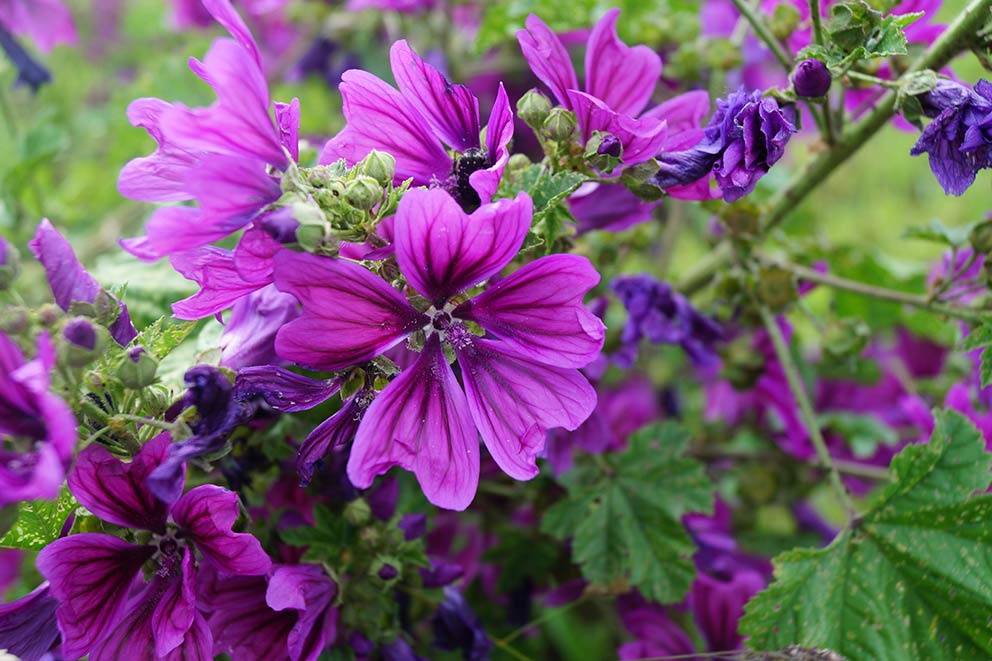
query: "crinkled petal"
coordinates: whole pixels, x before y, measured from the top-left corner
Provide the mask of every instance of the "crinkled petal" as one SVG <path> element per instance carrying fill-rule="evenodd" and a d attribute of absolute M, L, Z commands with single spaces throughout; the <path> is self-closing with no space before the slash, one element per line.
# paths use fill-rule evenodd
<path fill-rule="evenodd" d="M 237 494 L 214 485 L 203 485 L 193 489 L 181 497 L 172 508 L 172 518 L 195 544 L 200 553 L 222 571 L 242 575 L 256 575 L 266 573 L 271 566 L 271 561 L 255 537 L 247 533 L 234 533 L 231 529 L 238 517 L 239 507 Z"/>
<path fill-rule="evenodd" d="M 170 259 L 173 268 L 186 278 L 200 284 L 200 290 L 192 296 L 172 304 L 173 314 L 179 319 L 197 319 L 210 316 L 228 308 L 236 301 L 265 286 L 265 281 L 246 280 L 236 266 L 236 256 L 233 252 L 212 246 L 206 246 L 191 250 L 187 250 L 173 254 Z"/>
<path fill-rule="evenodd" d="M 404 40 L 399 40 L 390 48 L 390 62 L 397 85 L 404 97 L 430 125 L 443 142 L 457 151 L 463 151 L 479 147 L 480 126 L 478 101 L 467 87 L 449 83 L 439 71 L 425 62 Z"/>
<path fill-rule="evenodd" d="M 341 409 L 315 428 L 304 440 L 297 455 L 296 468 L 301 480 L 301 486 L 310 485 L 316 464 L 322 460 L 332 448 L 342 446 L 353 439 L 367 405 L 365 401 L 370 395 L 365 391 L 360 391 L 343 403 Z"/>
<path fill-rule="evenodd" d="M 289 104 L 278 102 L 274 103 L 275 118 L 281 144 L 290 154 L 293 161 L 299 161 L 299 140 L 300 106 L 298 98 L 293 98 Z"/>
<path fill-rule="evenodd" d="M 455 347 L 472 417 L 490 453 L 502 470 L 515 479 L 528 480 L 539 474 L 535 460 L 544 448 L 546 431 L 559 426 L 573 431 L 590 416 L 596 404 L 596 392 L 579 370 L 548 366 L 516 352 L 503 342 L 475 338 L 469 345 Z"/>
<path fill-rule="evenodd" d="M 572 109 L 567 91 L 578 88 L 576 73 L 566 50 L 558 36 L 536 15 L 530 14 L 526 20 L 525 25 L 526 29 L 517 32 L 517 38 L 525 59 L 536 76 L 549 87 L 559 102 L 567 109 Z"/>
<path fill-rule="evenodd" d="M 445 358 L 437 335 L 432 335 L 417 361 L 393 380 L 371 404 L 358 429 L 347 467 L 348 479 L 358 488 L 368 488 L 376 476 L 397 465 L 414 472 L 427 499 L 438 507 L 463 511 L 473 499 L 478 485 L 480 462 L 477 436 L 464 394 Z"/>
<path fill-rule="evenodd" d="M 618 113 L 633 117 L 641 111 L 649 101 L 661 74 L 662 65 L 660 56 L 647 46 L 641 45 L 634 47 L 627 46 L 619 38 L 616 31 L 616 24 L 620 9 L 610 9 L 596 25 L 590 36 L 585 57 L 586 91 L 603 102 Z"/>
<path fill-rule="evenodd" d="M 199 608 L 206 613 L 215 644 L 214 653 L 228 653 L 234 660 L 261 659 L 268 661 L 281 661 L 289 658 L 287 638 L 299 618 L 295 611 L 275 611 L 266 604 L 267 579 L 261 576 L 237 576 L 221 575 L 210 566 L 198 570 L 197 596 Z"/>
<path fill-rule="evenodd" d="M 266 172 L 266 162 L 238 155 L 212 154 L 201 159 L 187 174 L 186 189 L 192 193 L 202 208 L 212 216 L 225 217 L 248 217 L 256 215 L 261 209 L 279 199 L 281 192 L 279 182 Z"/>
<path fill-rule="evenodd" d="M 234 390 L 235 399 L 245 401 L 260 397 L 272 409 L 279 412 L 296 412 L 313 408 L 327 399 L 338 391 L 341 383 L 339 379 L 329 380 L 314 379 L 294 373 L 280 367 L 266 366 L 254 366 L 239 370 L 235 379 Z"/>
<path fill-rule="evenodd" d="M 656 106 L 641 114 L 640 119 L 653 118 L 666 121 L 668 128 L 668 139 L 664 145 L 665 151 L 684 150 L 696 145 L 703 137 L 702 126 L 710 108 L 709 96 L 707 92 L 700 90 L 685 93 L 672 98 Z"/>
<path fill-rule="evenodd" d="M 218 343 L 221 353 L 219 365 L 235 370 L 250 366 L 282 364 L 286 361 L 279 358 L 275 346 L 276 335 L 283 326 L 299 316 L 299 309 L 296 299 L 289 294 L 281 292 L 273 285 L 268 285 L 235 302 L 228 321 Z"/>
<path fill-rule="evenodd" d="M 337 370 L 368 360 L 388 349 L 425 323 L 424 316 L 411 307 L 402 295 L 384 280 L 354 262 L 286 251 L 275 256 L 275 282 L 280 290 L 293 295 L 302 303 L 302 315 L 279 330 L 276 340 L 276 350 L 281 357 L 299 364 L 320 369 Z"/>
<path fill-rule="evenodd" d="M 242 236 L 234 252 L 234 265 L 241 277 L 247 282 L 269 283 L 273 282 L 273 257 L 283 248 L 282 244 L 271 236 L 268 231 L 257 225 L 252 225 Z"/>
<path fill-rule="evenodd" d="M 583 368 L 598 356 L 604 342 L 605 328 L 601 320 L 583 305 L 583 296 L 599 282 L 599 274 L 584 256 L 563 254 L 543 257 L 526 265 L 454 310 L 454 317 L 474 320 L 504 343 L 536 361 L 560 367 Z"/>
<path fill-rule="evenodd" d="M 200 158 L 200 151 L 190 151 L 182 145 L 175 144 L 161 131 L 161 117 L 174 106 L 157 98 L 141 98 L 130 103 L 126 115 L 133 126 L 145 128 L 158 144 L 156 151 L 150 155 L 131 160 L 122 169 L 118 178 L 118 190 L 125 197 L 146 202 L 173 202 L 191 199 L 192 195 L 186 188 L 187 174 Z"/>
<path fill-rule="evenodd" d="M 442 189 L 412 190 L 404 195 L 398 207 L 394 227 L 397 258 L 402 272 L 413 287 L 436 304 L 463 290 L 495 275 L 516 256 L 530 226 L 533 209 L 532 200 L 523 192 L 511 200 L 503 200 L 483 206 L 471 215 L 465 214 L 455 200 Z"/>
<path fill-rule="evenodd" d="M 667 139 L 667 123 L 652 117 L 637 119 L 615 112 L 600 100 L 588 94 L 574 90 L 569 90 L 568 94 L 575 112 L 583 141 L 588 141 L 594 131 L 610 133 L 620 140 L 623 146 L 622 161 L 624 165 L 632 165 L 649 160 L 660 152 Z"/>
<path fill-rule="evenodd" d="M 171 440 L 168 433 L 162 433 L 144 445 L 131 462 L 125 463 L 97 444 L 91 444 L 79 454 L 74 468 L 68 479 L 69 488 L 78 501 L 99 518 L 121 526 L 164 533 L 168 510 L 168 505 L 154 496 L 149 490 L 146 483 L 149 474 L 165 460 Z"/>
<path fill-rule="evenodd" d="M 269 580 L 266 595 L 266 601 L 269 607 L 277 611 L 292 609 L 300 611 L 299 617 L 288 637 L 288 645 L 291 658 L 295 661 L 316 661 L 325 647 L 335 640 L 336 635 L 337 611 L 331 606 L 338 587 L 319 565 L 304 564 L 293 566 L 281 566 L 276 568 Z"/>

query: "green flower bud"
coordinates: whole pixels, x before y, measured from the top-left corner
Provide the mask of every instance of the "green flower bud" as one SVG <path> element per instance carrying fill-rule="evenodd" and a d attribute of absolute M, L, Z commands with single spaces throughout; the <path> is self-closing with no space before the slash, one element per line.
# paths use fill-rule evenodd
<path fill-rule="evenodd" d="M 38 310 L 38 318 L 42 325 L 49 327 L 57 323 L 63 316 L 62 310 L 57 306 L 53 304 L 43 304 Z"/>
<path fill-rule="evenodd" d="M 393 180 L 395 176 L 395 158 L 390 154 L 376 150 L 372 150 L 364 159 L 357 164 L 357 169 L 361 172 L 375 180 L 382 187 L 389 185 Z"/>
<path fill-rule="evenodd" d="M 314 253 L 323 248 L 326 236 L 327 236 L 324 226 L 318 225 L 301 225 L 296 232 L 296 238 L 297 242 L 305 251 Z"/>
<path fill-rule="evenodd" d="M 773 34 L 778 40 L 783 41 L 787 40 L 798 27 L 801 19 L 800 13 L 794 5 L 787 3 L 783 3 L 776 6 L 769 21 L 769 26 Z"/>
<path fill-rule="evenodd" d="M 22 333 L 27 330 L 30 324 L 30 319 L 26 309 L 19 307 L 13 307 L 0 310 L 0 330 L 9 335 L 16 335 Z"/>
<path fill-rule="evenodd" d="M 574 133 L 577 125 L 577 122 L 575 114 L 561 107 L 556 107 L 552 109 L 542 125 L 545 135 L 550 139 L 556 141 L 565 141 L 570 139 Z"/>
<path fill-rule="evenodd" d="M 346 505 L 343 514 L 346 521 L 356 526 L 362 526 L 368 523 L 371 518 L 371 511 L 369 506 L 364 498 L 357 498 Z"/>
<path fill-rule="evenodd" d="M 348 202 L 355 208 L 365 211 L 371 210 L 377 204 L 381 202 L 383 198 L 383 188 L 376 180 L 368 176 L 361 176 L 350 182 L 346 187 L 345 195 Z"/>
<path fill-rule="evenodd" d="M 506 169 L 509 172 L 523 171 L 532 164 L 531 160 L 524 154 L 517 153 L 510 156 Z"/>
<path fill-rule="evenodd" d="M 584 156 L 588 163 L 602 172 L 610 173 L 621 163 L 623 154 L 623 144 L 617 137 L 610 133 L 598 131 L 594 131 L 587 142 Z"/>
<path fill-rule="evenodd" d="M 20 272 L 20 259 L 18 251 L 0 236 L 0 291 L 8 290 Z"/>
<path fill-rule="evenodd" d="M 535 89 L 530 89 L 517 103 L 517 114 L 527 125 L 536 130 L 542 126 L 548 117 L 551 110 L 551 102 L 544 94 Z"/>
<path fill-rule="evenodd" d="M 157 360 L 142 347 L 135 347 L 128 350 L 127 355 L 118 367 L 117 376 L 126 387 L 137 390 L 152 384 L 155 380 L 158 364 Z"/>
<path fill-rule="evenodd" d="M 992 220 L 986 220 L 974 226 L 969 235 L 969 241 L 972 247 L 976 252 L 984 254 L 992 253 Z"/>

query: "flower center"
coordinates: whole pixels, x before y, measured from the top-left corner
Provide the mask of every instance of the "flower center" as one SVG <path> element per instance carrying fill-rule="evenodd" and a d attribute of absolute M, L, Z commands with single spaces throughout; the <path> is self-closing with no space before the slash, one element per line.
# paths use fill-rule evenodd
<path fill-rule="evenodd" d="M 467 213 L 475 211 L 481 204 L 481 199 L 470 183 L 470 177 L 472 173 L 490 167 L 491 163 L 488 155 L 484 149 L 469 149 L 459 155 L 454 165 L 452 175 L 452 185 L 449 191 Z"/>
<path fill-rule="evenodd" d="M 442 342 L 446 342 L 456 349 L 463 349 L 470 345 L 473 337 L 462 320 L 451 315 L 455 305 L 449 301 L 440 311 L 433 306 L 424 313 L 432 320 L 425 328 L 427 336 L 435 332 L 439 333 Z"/>

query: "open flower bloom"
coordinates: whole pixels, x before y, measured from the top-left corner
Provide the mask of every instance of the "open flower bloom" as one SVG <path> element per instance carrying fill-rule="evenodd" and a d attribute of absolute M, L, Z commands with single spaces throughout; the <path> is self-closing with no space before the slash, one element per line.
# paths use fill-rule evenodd
<path fill-rule="evenodd" d="M 56 363 L 55 351 L 47 335 L 40 335 L 37 342 L 37 355 L 32 361 L 26 361 L 19 348 L 0 331 L 0 507 L 23 500 L 50 499 L 57 496 L 76 443 L 76 421 L 68 405 L 60 398 L 49 391 L 50 375 Z"/>
<path fill-rule="evenodd" d="M 38 570 L 49 582 L 52 596 L 59 601 L 57 616 L 65 658 L 78 658 L 87 654 L 94 661 L 128 658 L 213 659 L 212 635 L 197 607 L 195 585 L 197 566 L 206 562 L 227 573 L 239 575 L 262 575 L 269 571 L 272 562 L 252 535 L 231 531 L 239 512 L 237 495 L 214 485 L 197 486 L 172 504 L 159 499 L 147 488 L 147 477 L 165 458 L 171 439 L 163 433 L 143 446 L 131 463 L 124 463 L 96 444 L 88 446 L 78 457 L 76 468 L 68 479 L 70 490 L 82 505 L 106 522 L 152 533 L 147 545 L 135 545 L 108 534 L 84 533 L 58 539 L 41 551 L 37 559 Z M 149 580 L 142 579 L 142 567 L 150 566 Z M 185 475 L 179 474 L 180 491 Z"/>
<path fill-rule="evenodd" d="M 203 62 L 191 57 L 189 67 L 217 93 L 217 102 L 206 108 L 190 108 L 153 98 L 136 99 L 127 109 L 131 124 L 145 128 L 159 146 L 153 154 L 129 162 L 121 172 L 117 185 L 123 196 L 147 202 L 172 202 L 196 200 L 199 206 L 169 206 L 158 209 L 148 221 L 145 237 L 123 240 L 122 246 L 137 257 L 153 261 L 168 254 L 200 247 L 225 237 L 246 226 L 281 195 L 280 175 L 298 156 L 299 103 L 295 99 L 289 104 L 274 103 L 274 119 L 270 112 L 270 99 L 258 48 L 243 21 L 226 0 L 203 0 L 203 5 L 235 38 L 215 40 Z"/>
<path fill-rule="evenodd" d="M 505 90 L 501 83 L 486 129 L 485 145 L 481 142 L 478 100 L 465 86 L 450 84 L 442 74 L 419 57 L 404 40 L 394 43 L 390 51 L 391 66 L 399 91 L 364 70 L 348 70 L 343 75 L 340 90 L 344 100 L 343 110 L 347 126 L 325 145 L 319 162 L 325 164 L 344 159 L 351 167 L 374 149 L 391 154 L 396 160 L 395 179 L 397 183 L 412 178 L 414 185 L 443 187 L 469 212 L 490 201 L 496 190 L 509 157 L 507 146 L 513 135 L 513 117 Z"/>
<path fill-rule="evenodd" d="M 556 427 L 575 429 L 589 416 L 595 404 L 595 392 L 578 369 L 595 359 L 603 343 L 604 325 L 582 304 L 582 297 L 600 278 L 586 258 L 574 255 L 552 255 L 533 261 L 467 301 L 463 292 L 499 273 L 516 256 L 530 227 L 533 205 L 527 194 L 483 206 L 470 217 L 442 190 L 412 190 L 401 199 L 394 226 L 397 261 L 410 287 L 427 300 L 427 310 L 415 309 L 398 290 L 357 263 L 286 251 L 275 256 L 276 285 L 302 302 L 302 315 L 279 330 L 275 345 L 281 357 L 318 369 L 338 370 L 370 360 L 417 331 L 425 332 L 425 346 L 418 358 L 397 377 L 370 404 L 358 428 L 348 464 L 348 477 L 357 488 L 367 488 L 377 476 L 396 464 L 414 472 L 428 500 L 441 507 L 464 510 L 475 496 L 480 470 L 477 432 L 501 469 L 515 479 L 532 479 L 538 472 L 535 459 L 543 448 L 546 430 Z M 463 388 L 445 357 L 445 344 L 452 349 L 460 366 Z M 481 338 L 470 331 L 470 324 L 476 324 L 488 333 Z"/>

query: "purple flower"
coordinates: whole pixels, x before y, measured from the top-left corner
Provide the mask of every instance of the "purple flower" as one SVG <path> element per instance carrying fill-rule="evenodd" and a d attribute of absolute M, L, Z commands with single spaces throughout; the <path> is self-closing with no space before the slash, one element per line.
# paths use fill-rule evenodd
<path fill-rule="evenodd" d="M 75 45 L 78 38 L 70 11 L 61 0 L 0 0 L 0 29 L 29 38 L 39 50 L 46 53 L 59 44 Z"/>
<path fill-rule="evenodd" d="M 333 448 L 341 448 L 354 438 L 366 410 L 374 398 L 375 394 L 371 384 L 367 383 L 342 403 L 341 407 L 338 411 L 315 428 L 302 443 L 297 456 L 296 469 L 300 476 L 302 486 L 308 486 L 312 480 L 315 468 Z"/>
<path fill-rule="evenodd" d="M 830 88 L 832 80 L 829 70 L 824 62 L 814 59 L 807 59 L 798 63 L 792 75 L 792 80 L 795 92 L 799 97 L 815 98 L 825 96 Z"/>
<path fill-rule="evenodd" d="M 323 650 L 336 639 L 338 612 L 332 604 L 337 593 L 337 586 L 319 565 L 304 564 L 302 565 L 277 567 L 270 577 L 266 591 L 266 605 L 276 611 L 298 611 L 298 618 L 287 638 L 289 658 L 295 661 L 316 661 Z"/>
<path fill-rule="evenodd" d="M 651 180 L 661 188 L 689 184 L 706 176 L 712 171 L 721 190 L 725 201 L 732 202 L 751 192 L 756 184 L 783 155 L 785 146 L 793 133 L 797 132 L 795 108 L 791 106 L 780 106 L 773 97 L 762 98 L 760 91 L 747 92 L 742 88 L 725 99 L 718 100 L 717 109 L 705 130 L 705 137 L 698 145 L 685 151 L 665 153 L 659 156 L 661 171 Z"/>
<path fill-rule="evenodd" d="M 274 104 L 275 119 L 270 113 L 270 99 L 258 49 L 248 29 L 227 0 L 202 0 L 204 6 L 235 39 L 217 39 L 202 62 L 191 58 L 189 67 L 215 90 L 217 102 L 208 108 L 191 108 L 151 98 L 135 100 L 127 109 L 131 124 L 145 128 L 159 146 L 152 155 L 130 161 L 121 171 L 117 186 L 123 196 L 152 203 L 197 200 L 199 206 L 171 206 L 159 208 L 148 221 L 145 237 L 121 241 L 123 247 L 139 258 L 152 261 L 169 254 L 199 247 L 223 238 L 248 225 L 258 214 L 281 196 L 280 175 L 297 156 L 299 103 Z"/>
<path fill-rule="evenodd" d="M 208 566 L 198 573 L 197 594 L 197 605 L 205 614 L 213 639 L 213 653 L 226 653 L 236 661 L 252 659 L 287 659 L 289 650 L 288 640 L 299 619 L 299 612 L 294 609 L 275 610 L 266 603 L 268 584 L 264 576 L 240 576 L 223 574 Z"/>
<path fill-rule="evenodd" d="M 97 314 L 101 315 L 105 312 L 99 308 L 105 303 L 118 311 L 116 315 L 111 311 L 107 323 L 111 336 L 124 347 L 138 334 L 131 321 L 125 304 L 102 289 L 95 279 L 87 272 L 77 258 L 70 244 L 52 225 L 48 219 L 42 219 L 35 236 L 28 245 L 32 253 L 44 267 L 48 281 L 56 302 L 62 310 L 69 311 L 73 303 L 88 303 L 97 305 Z"/>
<path fill-rule="evenodd" d="M 3 444 L 0 454 L 0 507 L 23 500 L 50 499 L 57 496 L 75 447 L 77 436 L 75 419 L 68 405 L 60 398 L 49 391 L 51 374 L 56 364 L 55 352 L 47 334 L 38 336 L 36 357 L 28 362 L 12 340 L 0 331 L 0 440 Z"/>
<path fill-rule="evenodd" d="M 325 164 L 342 159 L 352 166 L 374 149 L 391 154 L 396 160 L 395 183 L 412 178 L 414 186 L 436 186 L 446 189 L 468 212 L 490 201 L 497 188 L 509 156 L 507 146 L 513 135 L 513 117 L 505 91 L 501 84 L 486 130 L 486 145 L 481 145 L 478 101 L 466 87 L 449 83 L 441 73 L 418 56 L 404 40 L 394 43 L 390 51 L 391 66 L 399 91 L 364 70 L 348 70 L 343 75 L 340 90 L 344 100 L 343 112 L 348 123 L 341 132 L 327 143 L 320 157 L 320 163 Z M 457 153 L 453 159 L 446 147 Z"/>
<path fill-rule="evenodd" d="M 219 341 L 221 352 L 220 365 L 235 370 L 252 366 L 281 364 L 275 350 L 275 337 L 279 328 L 298 316 L 298 308 L 295 298 L 277 290 L 274 285 L 269 285 L 235 302 L 229 319 Z"/>
<path fill-rule="evenodd" d="M 24 661 L 35 661 L 43 658 L 55 645 L 59 632 L 56 622 L 56 609 L 59 603 L 51 597 L 48 583 L 42 583 L 39 587 L 20 599 L 7 604 L 0 604 L 0 649 Z"/>
<path fill-rule="evenodd" d="M 461 650 L 463 657 L 466 661 L 483 661 L 488 658 L 492 643 L 486 634 L 478 617 L 467 603 L 464 597 L 457 588 L 450 586 L 443 588 L 444 596 L 433 619 L 433 626 L 435 638 L 434 645 L 443 650 Z"/>
<path fill-rule="evenodd" d="M 38 570 L 50 582 L 52 595 L 60 602 L 57 613 L 65 657 L 76 658 L 89 653 L 94 661 L 101 659 L 163 657 L 183 646 L 184 654 L 198 658 L 208 657 L 213 642 L 197 607 L 194 588 L 196 567 L 208 563 L 231 574 L 258 575 L 269 571 L 271 562 L 254 536 L 231 531 L 240 511 L 236 494 L 212 485 L 197 486 L 173 503 L 160 500 L 145 485 L 149 474 L 166 459 L 170 438 L 163 433 L 145 445 L 130 463 L 123 463 L 99 445 L 90 445 L 79 455 L 75 469 L 69 476 L 69 487 L 80 503 L 98 517 L 113 524 L 151 532 L 150 543 L 139 547 L 107 534 L 84 533 L 58 539 L 41 551 L 37 559 Z M 143 582 L 140 571 L 149 561 L 152 565 L 151 580 Z M 178 480 L 180 492 L 184 477 L 181 473 Z M 195 560 L 194 548 L 201 559 Z"/>
<path fill-rule="evenodd" d="M 656 344 L 680 344 L 694 364 L 703 367 L 714 365 L 717 359 L 713 346 L 723 338 L 723 330 L 718 323 L 700 313 L 680 294 L 676 292 L 666 283 L 659 282 L 647 275 L 618 277 L 613 281 L 612 288 L 628 311 L 628 320 L 621 336 L 622 347 L 614 357 L 618 364 L 628 367 L 633 365 L 637 355 L 638 344 L 643 337 Z"/>
<path fill-rule="evenodd" d="M 531 224 L 532 202 L 526 195 L 485 205 L 469 217 L 443 190 L 411 190 L 400 201 L 394 226 L 397 261 L 411 288 L 427 299 L 426 310 L 415 309 L 399 291 L 355 262 L 284 251 L 275 257 L 277 287 L 296 296 L 304 308 L 301 317 L 280 329 L 275 343 L 280 357 L 318 369 L 339 370 L 370 360 L 419 330 L 427 334 L 423 352 L 373 400 L 358 428 L 348 464 L 348 476 L 357 488 L 368 488 L 375 477 L 396 464 L 414 472 L 428 500 L 444 508 L 465 509 L 475 495 L 479 475 L 477 430 L 499 467 L 516 479 L 532 479 L 537 473 L 535 458 L 543 447 L 545 431 L 558 425 L 574 430 L 593 410 L 595 393 L 578 370 L 596 357 L 603 342 L 603 324 L 582 305 L 582 297 L 599 279 L 586 258 L 574 255 L 553 255 L 533 261 L 462 304 L 451 298 L 499 273 L 517 254 Z M 445 343 L 457 354 L 464 390 L 444 355 Z M 475 322 L 491 335 L 484 339 L 472 334 L 465 322 Z"/>
<path fill-rule="evenodd" d="M 973 90 L 952 81 L 942 80 L 935 89 L 922 95 L 920 99 L 925 114 L 933 119 L 927 126 L 910 152 L 914 157 L 927 152 L 931 170 L 946 193 L 950 195 L 962 195 L 973 183 L 979 170 L 992 168 L 992 83 L 981 79 Z"/>

